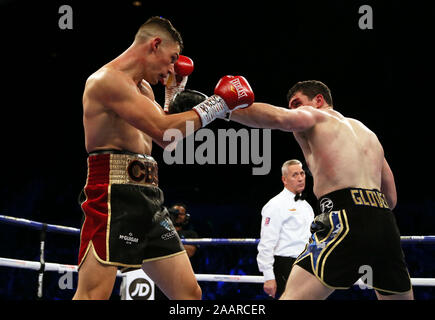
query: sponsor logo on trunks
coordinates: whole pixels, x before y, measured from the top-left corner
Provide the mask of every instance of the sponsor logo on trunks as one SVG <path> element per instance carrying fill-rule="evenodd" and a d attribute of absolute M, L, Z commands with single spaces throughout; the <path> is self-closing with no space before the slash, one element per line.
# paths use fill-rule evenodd
<path fill-rule="evenodd" d="M 266 227 L 268 225 L 269 225 L 271 218 L 270 217 L 266 217 L 265 222 Z"/>
<path fill-rule="evenodd" d="M 138 160 L 134 160 L 129 163 L 127 170 L 128 176 L 130 180 L 135 182 L 138 183 L 146 181 L 148 182 L 152 182 L 157 173 L 156 167 L 152 166 L 147 166 L 142 162 Z"/>
<path fill-rule="evenodd" d="M 164 240 L 168 240 L 174 237 L 175 237 L 176 233 L 176 231 L 173 231 L 166 233 L 161 236 L 161 239 Z"/>
<path fill-rule="evenodd" d="M 331 199 L 327 198 L 323 198 L 320 202 L 320 207 L 321 213 L 328 213 L 332 211 L 333 207 L 333 201 Z"/>
<path fill-rule="evenodd" d="M 350 191 L 353 200 L 356 205 L 362 205 L 376 207 L 389 209 L 389 207 L 386 199 L 384 194 L 376 190 L 367 190 L 355 189 L 351 189 Z"/>
<path fill-rule="evenodd" d="M 142 181 L 145 177 L 146 171 L 145 165 L 141 162 L 137 160 L 134 160 L 133 162 L 132 160 L 128 166 L 127 171 L 130 178 L 132 180 L 136 182 Z"/>
<path fill-rule="evenodd" d="M 174 237 L 177 233 L 173 228 L 168 218 L 166 218 L 160 222 L 160 225 L 168 231 L 170 231 L 169 232 L 162 234 L 161 237 L 162 240 L 168 240 Z"/>
<path fill-rule="evenodd" d="M 128 233 L 130 234 L 128 236 L 124 235 L 119 235 L 119 239 L 122 240 L 123 240 L 127 243 L 126 244 L 138 243 L 139 239 L 135 237 L 134 238 L 132 233 Z"/>
<path fill-rule="evenodd" d="M 174 230 L 171 227 L 171 226 L 168 220 L 166 218 L 164 221 L 163 219 L 160 223 L 160 225 L 166 229 L 166 230 L 170 231 Z"/>

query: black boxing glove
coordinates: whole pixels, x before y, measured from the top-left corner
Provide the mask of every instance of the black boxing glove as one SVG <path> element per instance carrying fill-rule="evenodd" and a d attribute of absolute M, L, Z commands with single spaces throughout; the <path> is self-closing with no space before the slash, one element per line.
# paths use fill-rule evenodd
<path fill-rule="evenodd" d="M 208 98 L 205 94 L 195 90 L 186 89 L 186 90 L 177 93 L 173 98 L 169 104 L 168 111 L 169 114 L 172 114 L 184 112 L 190 110 L 195 106 L 199 104 Z"/>
<path fill-rule="evenodd" d="M 323 240 L 328 234 L 331 228 L 331 226 L 329 218 L 329 213 L 323 213 L 316 216 L 310 227 L 310 231 L 313 235 L 315 232 L 319 240 Z"/>

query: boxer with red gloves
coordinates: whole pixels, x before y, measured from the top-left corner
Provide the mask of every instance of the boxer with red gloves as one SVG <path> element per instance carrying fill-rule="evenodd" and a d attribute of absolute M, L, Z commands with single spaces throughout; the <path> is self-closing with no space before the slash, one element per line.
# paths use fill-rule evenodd
<path fill-rule="evenodd" d="M 184 45 L 181 36 L 168 19 L 153 16 L 140 27 L 132 44 L 123 53 L 95 71 L 86 81 L 83 94 L 83 121 L 85 145 L 88 154 L 86 183 L 79 199 L 85 217 L 81 230 L 78 260 L 78 284 L 74 299 L 108 299 L 112 291 L 118 267 L 127 268 L 142 268 L 146 273 L 170 299 L 201 299 L 201 291 L 194 274 L 187 255 L 173 226 L 163 200 L 163 192 L 159 187 L 157 162 L 151 157 L 153 142 L 162 147 L 169 145 L 164 136 L 168 129 L 178 129 L 186 136 L 186 123 L 191 120 L 196 130 L 236 109 L 249 106 L 255 98 L 248 83 L 243 77 L 226 76 L 219 81 L 213 95 L 189 111 L 173 114 L 166 113 L 156 101 L 151 86 L 170 75 L 175 78 L 167 86 L 168 91 L 180 88 L 193 70 L 193 63 L 187 57 L 179 56 Z M 165 237 L 169 231 L 172 237 Z"/>

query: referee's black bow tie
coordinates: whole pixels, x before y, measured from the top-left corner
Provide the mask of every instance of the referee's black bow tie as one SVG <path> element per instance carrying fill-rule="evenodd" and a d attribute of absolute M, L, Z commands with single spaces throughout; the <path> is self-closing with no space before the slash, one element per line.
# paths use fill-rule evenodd
<path fill-rule="evenodd" d="M 296 194 L 294 198 L 295 201 L 301 200 L 305 200 L 306 197 L 305 194 L 301 193 L 300 194 Z"/>

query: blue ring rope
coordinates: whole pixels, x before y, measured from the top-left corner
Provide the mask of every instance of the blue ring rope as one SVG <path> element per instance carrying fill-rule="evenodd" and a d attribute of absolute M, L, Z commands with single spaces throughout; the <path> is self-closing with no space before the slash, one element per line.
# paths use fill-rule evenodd
<path fill-rule="evenodd" d="M 0 215 L 0 222 L 12 225 L 16 225 L 26 227 L 37 230 L 42 230 L 45 226 L 47 232 L 80 235 L 80 229 L 51 224 L 46 224 L 26 219 L 2 215 Z M 206 238 L 202 239 L 181 239 L 183 244 L 198 245 L 219 245 L 223 244 L 228 245 L 254 245 L 259 243 L 259 239 L 250 239 L 228 238 Z M 405 244 L 412 243 L 435 243 L 435 236 L 430 235 L 428 236 L 401 236 L 401 242 Z"/>

